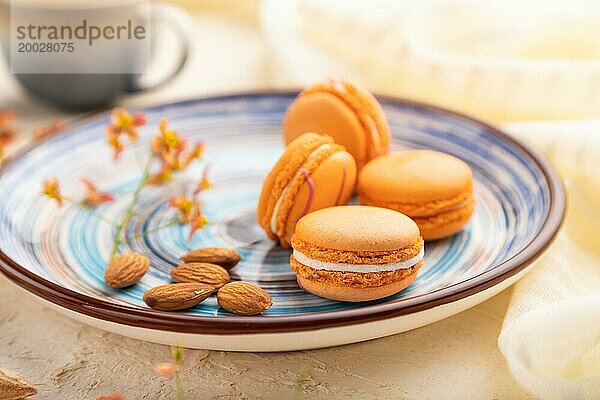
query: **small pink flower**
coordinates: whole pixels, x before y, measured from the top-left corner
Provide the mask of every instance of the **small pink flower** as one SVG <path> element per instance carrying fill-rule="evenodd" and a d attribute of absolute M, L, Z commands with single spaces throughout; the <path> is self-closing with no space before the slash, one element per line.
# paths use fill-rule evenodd
<path fill-rule="evenodd" d="M 172 179 L 172 169 L 169 165 L 165 164 L 162 164 L 160 170 L 154 174 L 149 177 L 148 183 L 151 185 L 157 185 L 162 184 L 168 182 Z"/>
<path fill-rule="evenodd" d="M 119 393 L 116 393 L 111 395 L 105 396 L 100 396 L 96 399 L 99 400 L 125 400 L 125 397 Z"/>
<path fill-rule="evenodd" d="M 7 109 L 0 111 L 0 134 L 5 133 L 15 133 L 15 130 L 13 126 L 14 121 L 16 114 L 13 109 Z"/>
<path fill-rule="evenodd" d="M 145 114 L 141 113 L 137 113 L 133 115 L 133 122 L 134 126 L 144 126 L 147 122 L 147 118 Z"/>
<path fill-rule="evenodd" d="M 14 133 L 10 132 L 4 132 L 0 133 L 0 160 L 4 155 L 7 147 L 15 140 L 16 136 Z"/>
<path fill-rule="evenodd" d="M 199 142 L 194 145 L 193 149 L 189 152 L 185 152 L 180 155 L 180 162 L 183 169 L 187 168 L 193 161 L 199 158 L 203 155 L 205 147 L 204 142 Z"/>
<path fill-rule="evenodd" d="M 201 141 L 195 144 L 190 155 L 191 158 L 194 159 L 200 158 L 203 154 L 205 149 L 205 142 Z"/>
<path fill-rule="evenodd" d="M 177 132 L 168 128 L 168 121 L 164 118 L 160 121 L 158 134 L 152 139 L 152 152 L 159 157 L 163 165 L 163 169 L 167 166 L 173 170 L 179 170 L 184 168 L 182 155 L 186 153 L 184 153 L 188 143 L 186 139 L 181 137 Z"/>
<path fill-rule="evenodd" d="M 212 187 L 212 183 L 208 178 L 208 168 L 207 166 L 204 170 L 203 174 L 195 189 L 193 193 L 195 197 L 196 196 L 201 192 Z"/>
<path fill-rule="evenodd" d="M 43 188 L 41 193 L 51 199 L 55 200 L 60 208 L 63 204 L 64 200 L 63 198 L 58 180 L 55 178 L 50 178 L 50 179 L 43 181 Z"/>
<path fill-rule="evenodd" d="M 130 115 L 124 108 L 116 107 L 118 108 L 114 108 L 111 114 L 111 122 L 113 126 L 119 129 L 119 133 L 125 133 L 131 141 L 135 141 L 139 136 L 137 129 L 137 127 L 145 125 L 147 121 L 145 115 L 141 114 Z"/>
<path fill-rule="evenodd" d="M 179 154 L 184 150 L 187 145 L 187 140 L 181 138 L 177 132 L 168 128 L 168 121 L 164 118 L 162 118 L 159 124 L 159 132 L 152 140 L 152 151 L 162 159 L 167 159 L 170 161 L 177 159 Z"/>
<path fill-rule="evenodd" d="M 120 139 L 120 134 L 118 130 L 113 126 L 108 126 L 106 129 L 106 140 L 108 144 L 113 150 L 113 159 L 118 160 L 121 154 L 124 149 L 124 145 Z"/>
<path fill-rule="evenodd" d="M 38 140 L 44 139 L 53 136 L 63 130 L 65 126 L 64 122 L 60 120 L 55 120 L 49 124 L 38 129 L 34 131 L 34 139 Z"/>
<path fill-rule="evenodd" d="M 154 364 L 154 369 L 156 373 L 162 376 L 170 377 L 176 373 L 180 369 L 179 365 L 173 362 L 160 362 Z"/>
<path fill-rule="evenodd" d="M 106 192 L 100 192 L 94 184 L 90 180 L 86 178 L 82 178 L 82 183 L 86 186 L 87 192 L 84 202 L 87 205 L 91 207 L 95 207 L 99 205 L 104 203 L 113 201 L 115 197 L 111 194 Z"/>
<path fill-rule="evenodd" d="M 16 136 L 14 133 L 10 132 L 1 132 L 0 135 L 0 147 L 3 146 L 5 146 L 13 142 L 16 137 Z"/>
<path fill-rule="evenodd" d="M 160 160 L 161 166 L 161 170 L 151 178 L 151 183 L 164 183 L 171 179 L 171 173 L 174 172 L 184 170 L 196 159 L 202 156 L 204 150 L 204 146 L 203 142 L 196 143 L 191 151 L 188 150 L 188 141 L 179 135 L 176 131 L 169 129 L 167 120 L 163 118 L 160 122 L 159 127 L 159 131 L 153 138 L 151 144 L 152 152 Z"/>
<path fill-rule="evenodd" d="M 16 136 L 16 131 L 13 126 L 13 122 L 15 117 L 15 112 L 11 108 L 6 110 L 0 111 L 0 159 L 3 158 L 6 148 L 15 140 Z"/>
<path fill-rule="evenodd" d="M 120 138 L 121 134 L 125 134 L 130 141 L 136 141 L 139 136 L 137 128 L 146 124 L 147 120 L 145 115 L 140 113 L 131 115 L 123 108 L 118 107 L 113 109 L 111 116 L 111 122 L 106 129 L 106 134 L 108 145 L 114 149 L 114 158 L 117 159 L 122 151 L 124 146 Z"/>
<path fill-rule="evenodd" d="M 180 224 L 188 224 L 190 227 L 189 241 L 191 239 L 195 232 L 203 228 L 207 222 L 206 216 L 201 213 L 202 204 L 189 197 L 183 196 L 177 196 L 169 199 L 169 206 L 177 210 Z"/>
<path fill-rule="evenodd" d="M 190 231 L 188 239 L 191 241 L 194 234 L 199 230 L 204 228 L 208 221 L 205 215 L 201 213 L 201 204 L 196 203 L 193 208 L 190 217 L 190 221 L 189 223 L 190 227 Z"/>
<path fill-rule="evenodd" d="M 185 196 L 176 196 L 169 199 L 169 206 L 177 210 L 180 223 L 189 223 L 191 220 L 191 214 L 195 204 L 194 203 L 193 199 L 189 198 Z"/>

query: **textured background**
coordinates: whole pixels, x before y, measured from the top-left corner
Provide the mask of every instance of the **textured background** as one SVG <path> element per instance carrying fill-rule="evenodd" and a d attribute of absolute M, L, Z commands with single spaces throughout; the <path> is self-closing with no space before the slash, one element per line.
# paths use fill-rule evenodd
<path fill-rule="evenodd" d="M 496 343 L 511 291 L 507 290 L 476 307 L 440 322 L 402 334 L 362 343 L 320 350 L 282 353 L 234 353 L 218 351 L 186 350 L 183 376 L 187 399 L 295 399 L 297 375 L 307 368 L 309 373 L 304 392 L 304 399 L 412 399 L 416 398 L 447 399 L 522 399 L 532 398 L 522 391 L 512 379 Z M 35 399 L 93 399 L 100 395 L 121 392 L 128 399 L 176 399 L 173 382 L 154 373 L 151 363 L 170 360 L 170 347 L 140 341 L 105 332 L 70 320 L 52 311 L 2 277 L 0 283 L 0 366 L 17 371 L 35 385 L 39 392 Z"/>

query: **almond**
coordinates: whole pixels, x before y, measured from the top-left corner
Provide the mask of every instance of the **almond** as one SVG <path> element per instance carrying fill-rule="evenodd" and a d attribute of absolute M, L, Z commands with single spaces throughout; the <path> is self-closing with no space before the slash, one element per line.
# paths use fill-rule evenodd
<path fill-rule="evenodd" d="M 140 280 L 147 271 L 150 263 L 148 258 L 134 252 L 129 252 L 114 256 L 109 263 L 105 271 L 105 280 L 108 285 L 117 288 L 123 288 L 132 285 Z"/>
<path fill-rule="evenodd" d="M 185 263 L 198 262 L 216 264 L 228 270 L 230 270 L 238 264 L 241 258 L 240 254 L 233 249 L 221 247 L 207 247 L 193 250 L 181 257 L 181 258 Z"/>
<path fill-rule="evenodd" d="M 156 287 L 149 290 L 144 294 L 143 299 L 148 306 L 154 309 L 166 311 L 186 309 L 195 306 L 211 295 L 216 290 L 213 287 L 202 283 L 177 283 L 175 284 L 168 284 Z"/>
<path fill-rule="evenodd" d="M 219 306 L 230 312 L 240 315 L 256 315 L 261 313 L 268 309 L 272 306 L 272 299 L 266 291 L 258 286 L 245 282 L 234 282 L 227 284 L 220 289 L 217 294 L 217 299 Z"/>
<path fill-rule="evenodd" d="M 208 263 L 186 263 L 174 268 L 171 272 L 171 277 L 175 282 L 186 283 L 193 282 L 206 284 L 212 286 L 217 289 L 221 287 L 230 281 L 230 277 L 227 271 L 219 265 Z"/>
<path fill-rule="evenodd" d="M 31 396 L 37 393 L 37 390 L 29 383 L 16 374 L 0 369 L 0 399 L 5 400 L 13 400 L 22 399 L 26 397 Z"/>

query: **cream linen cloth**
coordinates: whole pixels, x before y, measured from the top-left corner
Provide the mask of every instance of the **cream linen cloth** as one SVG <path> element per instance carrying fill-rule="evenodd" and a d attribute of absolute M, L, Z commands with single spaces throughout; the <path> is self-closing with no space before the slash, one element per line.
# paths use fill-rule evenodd
<path fill-rule="evenodd" d="M 513 375 L 522 386 L 541 399 L 600 399 L 600 169 L 597 164 L 600 159 L 600 121 L 581 122 L 545 122 L 505 124 L 505 129 L 543 153 L 553 161 L 565 179 L 569 198 L 569 211 L 565 226 L 556 242 L 536 264 L 533 270 L 515 285 L 514 292 L 498 342 Z"/>
<path fill-rule="evenodd" d="M 493 1 L 447 0 L 415 1 L 411 0 L 263 0 L 261 11 L 261 23 L 269 53 L 269 77 L 274 85 L 299 87 L 332 77 L 356 81 L 378 93 L 432 103 L 496 122 L 539 120 L 587 119 L 600 117 L 600 14 L 600 2 L 593 0 L 497 0 Z"/>

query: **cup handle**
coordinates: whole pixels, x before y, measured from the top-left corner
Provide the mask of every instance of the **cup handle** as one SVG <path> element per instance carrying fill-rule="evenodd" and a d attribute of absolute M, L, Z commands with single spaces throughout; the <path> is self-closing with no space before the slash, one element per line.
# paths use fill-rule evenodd
<path fill-rule="evenodd" d="M 146 72 L 137 77 L 128 89 L 129 92 L 139 92 L 158 88 L 166 84 L 175 78 L 181 71 L 188 60 L 191 47 L 191 36 L 190 31 L 192 24 L 191 18 L 187 11 L 176 5 L 164 3 L 153 3 L 152 14 L 155 16 L 153 24 L 164 24 L 175 32 L 181 44 L 181 48 L 176 62 L 173 66 L 172 70 L 163 77 L 154 82 L 146 83 L 143 82 Z"/>

